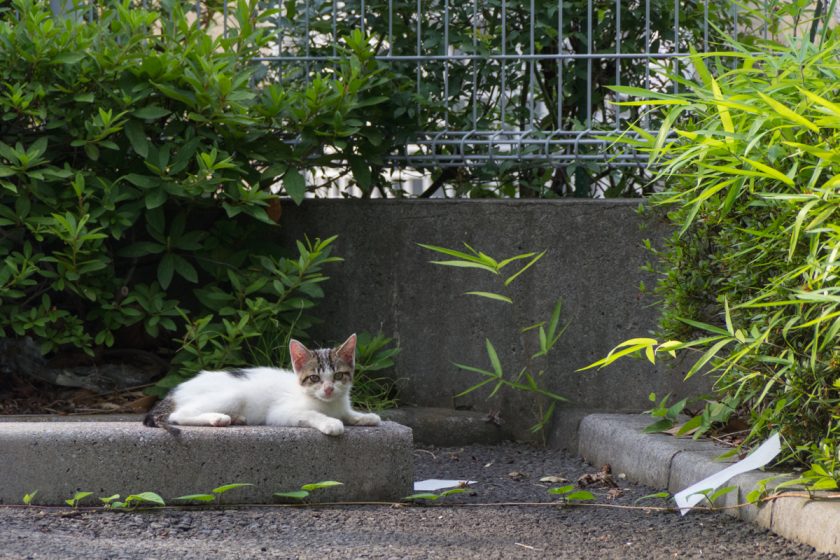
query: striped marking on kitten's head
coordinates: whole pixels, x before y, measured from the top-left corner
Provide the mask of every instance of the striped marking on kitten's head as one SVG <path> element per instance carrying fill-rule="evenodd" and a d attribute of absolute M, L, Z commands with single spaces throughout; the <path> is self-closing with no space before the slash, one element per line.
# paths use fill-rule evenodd
<path fill-rule="evenodd" d="M 352 334 L 343 344 L 334 348 L 311 350 L 297 340 L 292 339 L 289 347 L 293 370 L 298 376 L 299 382 L 307 394 L 324 401 L 329 401 L 349 392 L 352 383 L 355 364 L 356 334 Z"/>

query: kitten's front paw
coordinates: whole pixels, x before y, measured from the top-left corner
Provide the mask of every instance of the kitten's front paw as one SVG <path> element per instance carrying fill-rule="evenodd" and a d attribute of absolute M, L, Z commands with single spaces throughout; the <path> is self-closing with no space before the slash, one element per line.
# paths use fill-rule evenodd
<path fill-rule="evenodd" d="M 351 419 L 351 424 L 359 426 L 375 426 L 381 424 L 381 418 L 377 414 L 371 413 L 361 413 L 354 415 Z"/>
<path fill-rule="evenodd" d="M 209 416 L 209 425 L 216 427 L 226 427 L 230 425 L 232 421 L 230 416 L 225 414 L 219 413 L 211 413 Z"/>
<path fill-rule="evenodd" d="M 321 432 L 327 435 L 333 436 L 337 436 L 343 434 L 344 430 L 344 425 L 340 420 L 332 418 L 328 418 L 330 419 L 323 420 L 317 427 Z"/>

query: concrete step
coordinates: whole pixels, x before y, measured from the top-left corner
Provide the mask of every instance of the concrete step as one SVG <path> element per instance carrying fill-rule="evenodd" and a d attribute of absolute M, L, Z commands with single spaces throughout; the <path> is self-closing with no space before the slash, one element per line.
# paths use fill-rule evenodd
<path fill-rule="evenodd" d="M 219 485 L 235 482 L 251 483 L 256 486 L 234 490 L 223 497 L 227 503 L 275 503 L 273 493 L 297 490 L 304 484 L 328 480 L 340 481 L 344 485 L 313 492 L 310 501 L 394 501 L 413 493 L 413 446 L 411 429 L 388 420 L 378 427 L 348 427 L 342 436 L 331 437 L 309 428 L 289 428 L 250 426 L 220 428 L 182 427 L 182 434 L 177 439 L 162 429 L 147 428 L 139 422 L 67 421 L 30 421 L 0 421 L 0 504 L 20 504 L 25 493 L 38 490 L 37 504 L 61 504 L 76 491 L 91 491 L 96 496 L 125 495 L 149 491 L 156 492 L 168 501 L 177 496 L 208 492 Z"/>
<path fill-rule="evenodd" d="M 413 430 L 415 443 L 443 447 L 452 447 L 476 444 L 494 444 L 510 439 L 510 435 L 501 426 L 489 421 L 487 413 L 481 412 L 429 407 L 403 407 L 380 412 L 382 418 L 408 426 Z"/>
<path fill-rule="evenodd" d="M 579 454 L 596 467 L 609 462 L 614 473 L 624 473 L 630 480 L 675 493 L 724 469 L 737 459 L 717 460 L 726 449 L 711 442 L 677 438 L 669 435 L 642 433 L 642 429 L 652 421 L 649 416 L 618 414 L 593 414 L 582 418 L 579 430 Z M 745 506 L 747 494 L 753 490 L 759 481 L 780 473 L 765 471 L 752 471 L 733 478 L 725 484 L 738 489 L 724 496 L 717 503 L 725 513 L 768 529 L 784 537 L 813 546 L 818 551 L 840 555 L 840 502 L 811 500 L 799 497 L 781 498 L 757 507 L 753 505 Z"/>

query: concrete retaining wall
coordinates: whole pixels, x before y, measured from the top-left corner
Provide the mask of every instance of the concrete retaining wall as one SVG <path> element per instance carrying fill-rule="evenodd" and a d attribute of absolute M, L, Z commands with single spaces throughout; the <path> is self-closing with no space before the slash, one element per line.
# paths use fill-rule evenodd
<path fill-rule="evenodd" d="M 484 339 L 493 341 L 506 371 L 517 373 L 536 349 L 535 332 L 522 334 L 519 329 L 548 319 L 557 297 L 564 300 L 563 320 L 571 325 L 556 347 L 543 379 L 545 386 L 571 399 L 564 418 L 579 417 L 573 410 L 638 411 L 649 406 L 648 393 L 683 395 L 700 390 L 704 379 L 685 385 L 679 371 L 630 360 L 597 372 L 579 373 L 575 370 L 604 356 L 615 344 L 631 337 L 643 336 L 656 326 L 657 309 L 653 298 L 639 293 L 640 281 L 652 287 L 656 279 L 639 269 L 648 258 L 642 239 L 660 240 L 668 232 L 665 222 L 641 218 L 636 211 L 640 201 L 557 200 L 553 201 L 497 200 L 363 201 L 307 200 L 299 207 L 285 205 L 279 234 L 283 244 L 292 248 L 295 238 L 339 235 L 334 252 L 347 260 L 327 270 L 332 279 L 325 284 L 326 298 L 317 312 L 325 321 L 314 333 L 324 344 L 342 340 L 352 331 L 380 331 L 396 339 L 402 349 L 393 374 L 399 379 L 402 402 L 422 406 L 447 406 L 500 411 L 500 418 L 516 437 L 525 438 L 535 419 L 535 399 L 529 395 L 504 392 L 488 401 L 484 392 L 457 399 L 452 396 L 479 381 L 478 375 L 457 369 L 454 362 L 490 369 Z M 514 306 L 462 294 L 469 290 L 498 291 L 499 285 L 488 272 L 431 265 L 440 256 L 416 245 L 422 243 L 458 248 L 464 242 L 500 260 L 523 252 L 549 250 L 544 258 L 514 282 L 506 293 L 514 299 Z M 577 428 L 559 420 L 551 434 L 555 444 L 566 445 L 576 437 Z"/>

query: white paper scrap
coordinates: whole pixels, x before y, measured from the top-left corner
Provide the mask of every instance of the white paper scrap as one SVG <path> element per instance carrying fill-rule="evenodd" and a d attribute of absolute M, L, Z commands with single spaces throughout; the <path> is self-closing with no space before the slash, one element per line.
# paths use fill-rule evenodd
<path fill-rule="evenodd" d="M 775 433 L 746 458 L 701 481 L 694 484 L 678 493 L 673 497 L 683 516 L 693 507 L 705 497 L 699 492 L 711 489 L 713 491 L 733 477 L 762 467 L 775 458 L 781 452 L 781 443 L 778 433 Z"/>
<path fill-rule="evenodd" d="M 414 483 L 414 492 L 430 492 L 443 489 L 459 487 L 463 484 L 475 484 L 477 481 L 459 480 L 429 479 L 428 480 L 418 481 Z"/>

